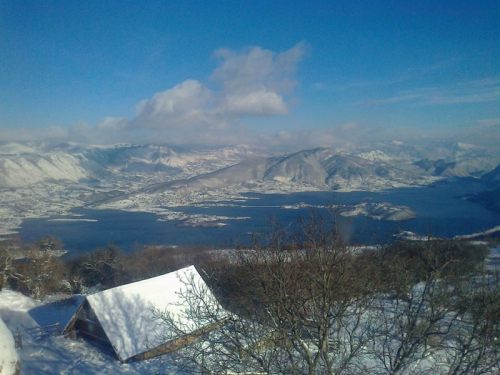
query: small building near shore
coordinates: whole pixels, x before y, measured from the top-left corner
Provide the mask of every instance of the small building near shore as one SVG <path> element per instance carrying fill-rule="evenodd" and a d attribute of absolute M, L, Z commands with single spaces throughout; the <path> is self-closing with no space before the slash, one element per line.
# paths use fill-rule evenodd
<path fill-rule="evenodd" d="M 87 297 L 80 306 L 65 328 L 64 333 L 74 337 L 78 336 L 93 340 L 112 348 L 121 362 L 128 362 L 142 360 L 172 352 L 200 339 L 203 335 L 223 325 L 228 315 L 218 304 L 209 310 L 217 312 L 202 320 L 190 321 L 190 314 L 186 313 L 191 307 L 188 302 L 190 298 L 200 294 L 213 305 L 217 303 L 210 290 L 193 265 L 171 273 L 106 290 Z M 176 326 L 183 328 L 174 332 L 158 317 L 162 314 L 167 314 L 176 321 Z"/>

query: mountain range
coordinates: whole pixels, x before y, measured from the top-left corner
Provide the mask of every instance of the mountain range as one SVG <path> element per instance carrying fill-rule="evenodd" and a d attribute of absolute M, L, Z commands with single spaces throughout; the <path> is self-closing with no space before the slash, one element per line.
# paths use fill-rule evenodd
<path fill-rule="evenodd" d="M 249 157 L 263 154 L 263 152 L 248 146 L 240 146 L 201 150 L 195 151 L 161 145 L 115 145 L 111 146 L 83 145 L 72 143 L 66 143 L 54 145 L 43 143 L 29 143 L 25 144 L 7 143 L 0 146 L 0 187 L 22 187 L 48 181 L 64 183 L 83 183 L 90 179 L 121 178 L 128 175 L 140 175 L 144 177 L 161 173 L 163 177 L 167 179 L 182 173 L 188 176 L 209 172 L 234 164 Z"/>
<path fill-rule="evenodd" d="M 495 169 L 484 175 L 483 175 L 481 179 L 489 189 L 483 192 L 472 197 L 471 200 L 476 202 L 481 203 L 486 207 L 495 211 L 500 212 L 500 165 L 495 168 Z"/>
<path fill-rule="evenodd" d="M 232 199 L 242 192 L 273 193 L 290 193 L 302 191 L 380 191 L 404 187 L 428 185 L 441 180 L 461 178 L 472 178 L 485 184 L 486 193 L 474 198 L 491 208 L 500 209 L 500 152 L 462 143 L 438 143 L 422 145 L 393 141 L 359 145 L 347 144 L 339 148 L 319 148 L 278 155 L 272 150 L 243 145 L 201 149 L 176 147 L 160 144 L 135 145 L 123 144 L 105 146 L 70 143 L 53 144 L 40 142 L 0 144 L 0 230 L 4 219 L 12 229 L 24 218 L 67 213 L 74 207 L 87 206 L 102 208 L 145 210 L 155 207 L 187 205 L 209 199 Z"/>
<path fill-rule="evenodd" d="M 311 150 L 305 150 L 288 155 L 265 158 L 253 158 L 234 165 L 207 174 L 203 174 L 189 179 L 179 180 L 149 187 L 142 191 L 149 193 L 157 193 L 167 190 L 173 190 L 183 194 L 199 191 L 216 189 L 231 185 L 240 184 L 249 187 L 256 182 L 274 182 L 284 184 L 294 184 L 313 187 L 319 190 L 377 190 L 402 186 L 417 185 L 429 183 L 429 178 L 422 173 L 420 169 L 410 164 L 401 165 L 380 151 L 376 154 L 383 157 L 384 161 L 374 160 L 323 148 L 318 148 Z"/>
<path fill-rule="evenodd" d="M 122 179 L 139 176 L 144 182 L 144 191 L 151 193 L 168 189 L 186 193 L 199 190 L 214 189 L 233 184 L 250 184 L 254 182 L 275 182 L 307 185 L 322 190 L 370 190 L 428 183 L 434 177 L 452 178 L 459 177 L 481 178 L 491 185 L 492 178 L 487 173 L 493 170 L 500 162 L 500 154 L 477 146 L 460 143 L 433 145 L 425 147 L 406 144 L 394 141 L 361 146 L 357 148 L 348 145 L 343 149 L 320 148 L 283 155 L 270 156 L 272 152 L 245 145 L 198 150 L 160 145 L 134 145 L 122 144 L 109 146 L 83 145 L 72 143 L 53 144 L 43 143 L 12 143 L 0 144 L 0 187 L 12 188 L 36 185 L 41 182 L 70 183 L 84 183 L 91 180 Z"/>

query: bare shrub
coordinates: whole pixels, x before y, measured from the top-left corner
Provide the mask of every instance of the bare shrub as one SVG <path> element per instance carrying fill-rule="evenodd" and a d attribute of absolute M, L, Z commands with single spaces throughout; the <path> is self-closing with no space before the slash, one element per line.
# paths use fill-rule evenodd
<path fill-rule="evenodd" d="M 52 250 L 56 250 L 61 249 L 55 246 L 50 249 L 40 248 L 37 243 L 29 245 L 26 249 L 18 249 L 15 255 L 14 264 L 11 263 L 11 268 L 9 276 L 9 284 L 12 288 L 39 300 L 47 294 L 60 292 L 62 289 L 62 282 L 65 271 L 65 264 L 61 259 L 53 254 Z"/>
<path fill-rule="evenodd" d="M 488 249 L 457 241 L 436 241 L 398 242 L 366 252 L 344 244 L 338 236 L 335 222 L 313 214 L 308 220 L 300 221 L 297 226 L 284 228 L 275 221 L 270 222 L 269 231 L 255 238 L 252 248 L 239 248 L 219 263 L 205 263 L 205 280 L 220 303 L 229 312 L 223 328 L 203 333 L 204 325 L 220 323 L 220 311 L 211 310 L 212 303 L 193 285 L 181 311 L 199 324 L 200 336 L 175 353 L 174 358 L 179 366 L 190 373 L 223 373 L 239 371 L 272 374 L 483 374 L 499 372 L 500 288 L 499 278 L 485 272 L 483 263 Z M 158 318 L 174 332 L 190 333 L 168 314 L 157 314 Z"/>
<path fill-rule="evenodd" d="M 309 220 L 299 223 L 295 232 L 272 221 L 269 232 L 254 239 L 254 247 L 250 250 L 238 250 L 233 255 L 233 263 L 212 271 L 207 277 L 209 283 L 224 305 L 235 312 L 224 329 L 206 335 L 200 343 L 191 345 L 176 354 L 177 360 L 191 372 L 205 373 L 211 364 L 219 371 L 244 367 L 252 371 L 267 373 L 296 374 L 331 374 L 345 372 L 358 372 L 363 369 L 361 359 L 365 346 L 369 339 L 366 321 L 369 317 L 365 313 L 369 307 L 370 297 L 366 287 L 367 280 L 359 276 L 365 274 L 355 259 L 355 250 L 341 242 L 335 227 L 314 213 Z M 216 314 L 203 309 L 203 317 L 196 316 L 200 310 L 191 308 L 194 304 L 211 305 L 203 302 L 203 294 L 186 298 L 187 311 L 195 320 L 205 321 L 212 316 L 214 324 Z M 168 316 L 161 316 L 165 324 L 178 329 L 174 319 Z"/>

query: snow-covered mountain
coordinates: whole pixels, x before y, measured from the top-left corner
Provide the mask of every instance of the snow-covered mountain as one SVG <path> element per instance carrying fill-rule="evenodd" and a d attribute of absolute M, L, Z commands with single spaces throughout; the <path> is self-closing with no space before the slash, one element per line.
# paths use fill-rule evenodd
<path fill-rule="evenodd" d="M 364 151 L 358 155 L 371 160 L 408 162 L 413 163 L 422 169 L 421 173 L 448 178 L 452 178 L 473 177 L 478 178 L 495 168 L 500 162 L 500 151 L 494 150 L 470 144 L 458 142 L 430 142 L 422 144 L 410 144 L 397 141 L 391 142 L 377 142 L 374 144 L 363 145 L 359 148 Z"/>
<path fill-rule="evenodd" d="M 381 157 L 386 161 L 376 160 L 340 153 L 330 149 L 320 148 L 301 151 L 293 154 L 277 157 L 249 159 L 238 164 L 207 174 L 200 175 L 194 178 L 159 184 L 146 188 L 143 192 L 156 193 L 168 190 L 173 190 L 182 193 L 215 189 L 237 184 L 251 184 L 257 182 L 264 182 L 291 183 L 310 186 L 320 190 L 378 190 L 403 186 L 426 184 L 430 181 L 418 168 L 409 164 L 403 165 L 387 157 Z M 382 156 L 384 153 L 375 153 L 374 156 Z"/>
<path fill-rule="evenodd" d="M 18 187 L 32 185 L 44 181 L 60 181 L 77 182 L 82 180 L 91 178 L 97 173 L 103 170 L 101 166 L 91 161 L 80 155 L 75 155 L 59 152 L 52 153 L 5 155 L 0 155 L 0 187 Z"/>
<path fill-rule="evenodd" d="M 104 146 L 69 143 L 53 144 L 46 142 L 16 143 L 0 143 L 0 235 L 13 232 L 25 218 L 68 214 L 72 208 L 86 206 L 105 208 L 139 210 L 150 212 L 151 208 L 186 205 L 207 200 L 232 200 L 243 192 L 272 193 L 289 193 L 303 191 L 351 191 L 355 190 L 376 191 L 405 187 L 426 185 L 440 179 L 463 177 L 479 177 L 493 189 L 485 199 L 491 207 L 500 207 L 498 184 L 500 171 L 489 172 L 500 163 L 500 153 L 467 144 L 442 144 L 419 146 L 393 141 L 357 146 L 350 144 L 338 149 L 318 148 L 277 156 L 261 148 L 244 145 L 202 149 L 173 147 L 166 145 L 135 145 L 123 144 Z"/>
<path fill-rule="evenodd" d="M 483 204 L 487 208 L 495 211 L 500 212 L 500 164 L 495 169 L 485 174 L 481 178 L 481 180 L 484 184 L 486 190 L 478 194 L 476 194 L 470 197 L 469 200 Z"/>
<path fill-rule="evenodd" d="M 50 144 L 41 142 L 0 144 L 0 187 L 19 187 L 30 186 L 41 182 L 76 183 L 91 179 L 124 178 L 128 176 L 139 176 L 147 182 L 148 177 L 154 176 L 152 183 L 169 182 L 174 179 L 188 180 L 189 189 L 208 188 L 235 183 L 243 183 L 249 180 L 290 182 L 308 184 L 325 189 L 340 188 L 369 189 L 379 186 L 383 179 L 385 186 L 398 186 L 398 181 L 414 182 L 425 176 L 456 177 L 480 177 L 500 163 L 500 154 L 472 145 L 457 143 L 422 147 L 394 141 L 356 147 L 351 146 L 349 152 L 336 149 L 322 149 L 306 150 L 283 156 L 264 158 L 270 154 L 262 149 L 243 145 L 198 150 L 162 145 L 137 145 L 121 144 L 108 146 L 88 145 L 73 143 Z M 223 169 L 234 165 L 230 170 Z"/>
<path fill-rule="evenodd" d="M 482 180 L 491 187 L 496 188 L 500 188 L 500 165 L 497 166 L 497 167 L 488 173 L 482 176 Z"/>
<path fill-rule="evenodd" d="M 483 204 L 487 208 L 496 211 L 500 212 L 500 164 L 495 169 L 488 173 L 484 175 L 481 179 L 489 188 L 489 189 L 473 197 L 472 200 Z"/>
<path fill-rule="evenodd" d="M 43 143 L 33 143 L 27 144 L 9 143 L 0 146 L 0 187 L 24 187 L 47 181 L 76 183 L 91 179 L 121 174 L 146 175 L 161 173 L 172 176 L 179 173 L 194 175 L 210 172 L 240 162 L 249 157 L 258 155 L 262 152 L 248 146 L 236 146 L 205 150 L 190 150 L 170 147 L 165 145 L 128 145 L 124 144 L 109 146 L 83 145 L 72 143 L 65 143 L 54 145 L 50 145 Z"/>

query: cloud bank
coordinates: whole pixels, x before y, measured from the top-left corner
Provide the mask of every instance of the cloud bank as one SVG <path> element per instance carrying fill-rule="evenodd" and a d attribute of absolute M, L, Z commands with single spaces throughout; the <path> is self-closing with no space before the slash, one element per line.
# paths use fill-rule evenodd
<path fill-rule="evenodd" d="M 451 87 L 426 87 L 403 91 L 399 92 L 396 96 L 380 99 L 369 100 L 364 104 L 388 104 L 404 102 L 408 102 L 417 105 L 425 106 L 430 105 L 434 106 L 439 105 L 451 105 L 456 104 L 479 103 L 498 101 L 500 98 L 500 78 L 496 77 L 492 78 L 477 80 L 456 84 Z"/>
<path fill-rule="evenodd" d="M 208 80 L 208 84 L 204 84 L 196 80 L 188 79 L 172 88 L 156 94 L 150 99 L 141 101 L 136 108 L 136 115 L 130 122 L 130 129 L 145 128 L 161 130 L 175 130 L 193 127 L 204 129 L 224 129 L 245 117 L 262 117 L 287 115 L 289 107 L 285 96 L 291 93 L 297 82 L 290 78 L 294 72 L 305 51 L 305 43 L 299 43 L 286 52 L 278 53 L 258 47 L 253 47 L 237 52 L 226 49 L 220 49 L 213 54 L 219 64 Z"/>
<path fill-rule="evenodd" d="M 205 80 L 187 79 L 136 104 L 134 117 L 128 119 L 120 117 L 106 117 L 96 124 L 80 122 L 68 127 L 53 126 L 46 128 L 0 128 L 0 141 L 21 141 L 44 140 L 53 142 L 74 141 L 81 143 L 109 144 L 122 142 L 131 143 L 161 143 L 211 146 L 244 143 L 271 147 L 275 150 L 290 151 L 318 147 L 346 147 L 350 144 L 382 140 L 453 139 L 462 140 L 466 139 L 486 146 L 497 147 L 500 143 L 500 122 L 498 118 L 485 118 L 460 129 L 431 129 L 393 124 L 374 126 L 354 121 L 341 123 L 332 118 L 330 124 L 293 131 L 293 126 L 271 129 L 266 133 L 258 132 L 246 119 L 288 115 L 294 99 L 293 92 L 299 83 L 295 78 L 295 73 L 308 48 L 304 43 L 299 43 L 290 49 L 279 53 L 256 46 L 237 51 L 223 48 L 215 51 L 211 57 L 217 66 Z M 432 86 L 396 91 L 394 95 L 361 102 L 353 101 L 353 105 L 394 105 L 401 102 L 411 106 L 449 106 L 470 103 L 488 103 L 500 100 L 500 77 L 496 76 L 479 80 L 467 81 L 446 86 Z M 378 82 L 360 81 L 344 86 L 329 86 L 319 83 L 312 86 L 318 91 L 347 91 L 353 88 L 366 88 Z"/>
<path fill-rule="evenodd" d="M 140 101 L 135 107 L 136 115 L 131 119 L 107 117 L 97 124 L 93 125 L 81 122 L 69 127 L 53 127 L 46 129 L 38 129 L 18 128 L 14 129 L 0 128 L 0 138 L 19 141 L 40 140 L 65 141 L 69 140 L 92 143 L 141 142 L 170 142 L 177 143 L 190 142 L 196 138 L 200 144 L 205 140 L 209 142 L 244 140 L 246 132 L 242 131 L 240 123 L 243 118 L 281 116 L 289 113 L 291 93 L 298 83 L 293 77 L 298 65 L 306 51 L 306 44 L 302 42 L 286 51 L 279 53 L 256 46 L 237 51 L 226 49 L 220 49 L 214 52 L 212 58 L 218 64 L 205 83 L 195 79 L 188 79 L 164 91 L 154 94 L 151 98 Z"/>

